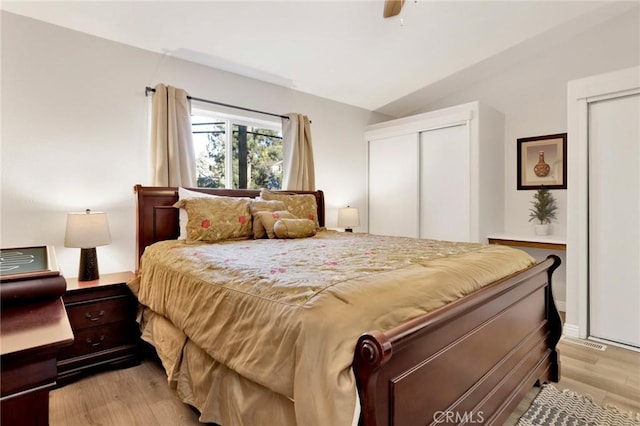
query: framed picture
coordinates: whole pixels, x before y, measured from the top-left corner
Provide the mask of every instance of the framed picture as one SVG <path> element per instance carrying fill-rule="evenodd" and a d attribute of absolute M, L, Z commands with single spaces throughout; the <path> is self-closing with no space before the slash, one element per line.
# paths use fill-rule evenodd
<path fill-rule="evenodd" d="M 61 275 L 60 274 L 53 246 L 33 246 L 35 247 L 15 248 L 4 248 L 0 249 L 0 283 L 3 284 L 10 281 L 27 279 L 42 278 Z"/>
<path fill-rule="evenodd" d="M 549 189 L 567 189 L 567 162 L 566 157 L 567 133 L 517 139 L 517 190 L 535 190 L 543 186 Z"/>

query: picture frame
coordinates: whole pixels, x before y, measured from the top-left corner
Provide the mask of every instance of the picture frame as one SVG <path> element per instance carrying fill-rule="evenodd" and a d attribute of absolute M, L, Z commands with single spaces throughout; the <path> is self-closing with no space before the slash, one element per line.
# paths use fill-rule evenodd
<path fill-rule="evenodd" d="M 521 138 L 517 138 L 517 190 L 537 190 L 543 186 L 548 189 L 567 189 L 567 133 Z"/>
<path fill-rule="evenodd" d="M 61 275 L 53 246 L 40 246 L 13 248 L 0 248 L 0 284 L 18 280 L 22 280 L 40 278 L 44 278 Z"/>

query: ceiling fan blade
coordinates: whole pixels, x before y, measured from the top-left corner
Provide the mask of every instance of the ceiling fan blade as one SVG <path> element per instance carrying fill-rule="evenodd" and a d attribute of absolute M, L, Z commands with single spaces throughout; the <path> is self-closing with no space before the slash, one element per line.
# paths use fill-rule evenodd
<path fill-rule="evenodd" d="M 387 18 L 395 16 L 399 14 L 401 10 L 405 0 L 385 0 L 383 14 L 383 18 Z"/>

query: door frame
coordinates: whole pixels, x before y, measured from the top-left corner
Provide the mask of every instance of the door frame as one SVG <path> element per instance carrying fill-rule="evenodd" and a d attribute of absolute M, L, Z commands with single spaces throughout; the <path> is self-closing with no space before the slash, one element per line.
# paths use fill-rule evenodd
<path fill-rule="evenodd" d="M 589 270 L 588 265 L 588 145 L 588 118 L 589 104 L 598 101 L 636 94 L 640 93 L 640 67 L 633 67 L 568 82 L 568 96 L 567 100 L 568 116 L 568 154 L 567 225 L 567 281 L 565 335 L 576 338 L 585 338 L 589 337 L 588 298 Z"/>

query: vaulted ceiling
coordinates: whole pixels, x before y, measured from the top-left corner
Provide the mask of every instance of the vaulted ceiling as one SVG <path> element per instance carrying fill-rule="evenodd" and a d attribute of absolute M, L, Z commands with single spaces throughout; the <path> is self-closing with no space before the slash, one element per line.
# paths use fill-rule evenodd
<path fill-rule="evenodd" d="M 440 96 L 457 86 L 466 84 L 484 73 L 509 65 L 637 5 L 639 2 L 529 1 L 445 1 L 407 0 L 400 15 L 389 19 L 382 18 L 383 1 L 323 1 L 150 1 L 2 2 L 2 9 L 107 39 L 188 60 L 345 103 L 398 116 L 415 110 L 429 98 Z"/>

